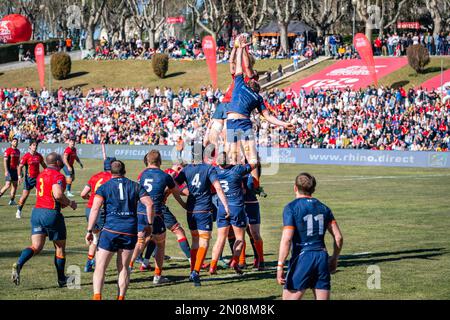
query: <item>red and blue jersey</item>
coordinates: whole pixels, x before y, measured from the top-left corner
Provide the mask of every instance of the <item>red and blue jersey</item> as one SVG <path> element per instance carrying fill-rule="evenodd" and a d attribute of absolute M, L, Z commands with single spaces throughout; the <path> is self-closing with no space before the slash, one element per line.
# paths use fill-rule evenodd
<path fill-rule="evenodd" d="M 334 221 L 334 216 L 329 208 L 317 199 L 308 197 L 303 198 L 298 198 L 285 206 L 283 213 L 283 224 L 284 228 L 289 228 L 294 230 L 294 235 L 292 240 L 293 252 L 293 256 L 304 251 L 311 251 L 326 250 L 324 239 L 328 225 Z"/>
<path fill-rule="evenodd" d="M 187 211 L 192 213 L 211 212 L 212 210 L 212 201 L 211 184 L 218 180 L 216 169 L 212 166 L 208 164 L 190 164 L 183 168 L 183 169 L 175 179 L 176 183 L 180 185 L 186 183 L 189 191 L 189 195 L 187 201 Z"/>
<path fill-rule="evenodd" d="M 28 152 L 27 152 L 22 159 L 21 158 L 20 164 L 24 166 L 26 170 L 26 175 L 31 178 L 35 178 L 39 175 L 40 171 L 40 164 L 41 164 L 43 160 L 43 156 L 39 153 L 32 154 Z"/>
<path fill-rule="evenodd" d="M 20 158 L 20 150 L 16 148 L 8 147 L 4 153 L 4 157 L 7 158 L 7 167 L 8 171 L 15 170 L 17 170 Z"/>
<path fill-rule="evenodd" d="M 91 191 L 90 197 L 88 201 L 87 208 L 92 208 L 92 207 L 96 192 L 100 186 L 108 181 L 112 178 L 112 176 L 110 172 L 104 171 L 105 172 L 100 172 L 96 174 L 91 177 L 87 184 L 89 187 Z"/>
<path fill-rule="evenodd" d="M 105 212 L 105 221 L 104 228 L 110 231 L 122 234 L 131 235 L 137 235 L 137 208 L 140 197 L 141 198 L 149 195 L 141 185 L 136 182 L 132 181 L 124 177 L 122 178 L 112 178 L 97 189 L 96 196 L 103 198 L 103 204 Z"/>
<path fill-rule="evenodd" d="M 171 175 L 157 168 L 147 168 L 139 175 L 138 180 L 141 186 L 145 188 L 148 194 L 149 194 L 153 201 L 154 210 L 156 214 L 161 214 L 165 200 L 165 192 L 166 188 L 171 189 L 175 188 L 175 183 Z M 146 207 L 139 201 L 138 208 L 138 213 L 146 213 Z"/>
<path fill-rule="evenodd" d="M 77 157 L 77 151 L 75 147 L 73 148 L 67 147 L 63 153 L 68 155 L 68 162 L 70 166 L 74 166 L 73 165 Z"/>
<path fill-rule="evenodd" d="M 234 206 L 244 206 L 244 198 L 243 179 L 244 175 L 249 174 L 252 170 L 251 166 L 247 164 L 248 165 L 236 165 L 223 168 L 219 167 L 216 168 L 217 174 L 219 181 L 227 199 L 229 205 Z"/>
<path fill-rule="evenodd" d="M 228 113 L 232 112 L 240 114 L 246 116 L 248 119 L 253 110 L 256 109 L 261 113 L 262 111 L 266 109 L 263 99 L 259 94 L 255 92 L 251 89 L 245 84 L 243 75 L 237 75 L 234 80 L 235 83 L 233 91 L 231 103 L 228 105 L 227 110 Z"/>
<path fill-rule="evenodd" d="M 52 167 L 48 167 L 41 172 L 37 177 L 36 192 L 36 201 L 35 208 L 59 210 L 61 209 L 60 203 L 55 200 L 52 189 L 53 185 L 57 184 L 61 186 L 63 192 L 65 191 L 66 185 L 66 181 L 64 175 L 57 170 L 56 168 Z"/>

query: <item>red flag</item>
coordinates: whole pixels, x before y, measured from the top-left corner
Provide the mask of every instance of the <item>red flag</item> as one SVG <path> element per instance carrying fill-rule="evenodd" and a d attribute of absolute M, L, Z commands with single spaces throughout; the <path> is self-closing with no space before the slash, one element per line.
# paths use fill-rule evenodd
<path fill-rule="evenodd" d="M 216 55 L 216 44 L 212 36 L 207 36 L 203 38 L 202 44 L 202 48 L 206 58 L 206 61 L 208 65 L 211 79 L 213 83 L 214 88 L 217 88 L 217 76 Z"/>
<path fill-rule="evenodd" d="M 372 46 L 370 42 L 365 35 L 361 33 L 357 33 L 354 37 L 353 45 L 358 52 L 365 64 L 369 72 L 373 79 L 375 86 L 378 86 L 378 82 L 376 73 L 374 60 Z"/>
<path fill-rule="evenodd" d="M 40 84 L 41 88 L 44 87 L 45 83 L 45 51 L 44 47 L 42 43 L 40 43 L 35 46 L 35 53 L 34 51 L 38 71 Z"/>

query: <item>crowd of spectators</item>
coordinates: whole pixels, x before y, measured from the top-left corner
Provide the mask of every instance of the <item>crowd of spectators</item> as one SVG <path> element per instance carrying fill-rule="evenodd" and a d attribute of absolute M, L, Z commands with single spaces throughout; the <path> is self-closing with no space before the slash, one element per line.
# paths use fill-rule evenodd
<path fill-rule="evenodd" d="M 96 144 L 100 143 L 142 145 L 174 145 L 181 138 L 186 142 L 202 139 L 205 135 L 210 118 L 223 93 L 210 87 L 203 87 L 200 93 L 193 94 L 189 88 L 166 88 L 128 88 L 114 89 L 105 87 L 97 90 L 92 89 L 84 95 L 80 88 L 60 89 L 53 93 L 45 89 L 38 92 L 31 88 L 19 89 L 0 89 L 1 118 L 0 127 L 0 141 L 4 142 L 16 136 L 22 143 L 34 139 L 50 143 L 65 142 L 69 136 L 76 136 L 79 143 Z M 295 132 L 278 131 L 257 115 L 252 115 L 259 146 L 314 148 L 345 148 L 391 150 L 425 150 L 448 151 L 450 140 L 450 91 L 444 99 L 437 91 L 393 89 L 386 88 L 358 90 L 330 88 L 296 92 L 291 90 L 277 89 L 262 93 L 267 107 L 280 119 L 297 124 Z M 275 139 L 277 131 L 280 139 Z"/>

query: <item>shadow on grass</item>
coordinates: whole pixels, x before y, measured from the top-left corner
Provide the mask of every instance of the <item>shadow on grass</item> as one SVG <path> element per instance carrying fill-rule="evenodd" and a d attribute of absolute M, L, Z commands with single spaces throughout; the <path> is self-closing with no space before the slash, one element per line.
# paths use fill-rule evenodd
<path fill-rule="evenodd" d="M 87 74 L 89 74 L 89 72 L 85 71 L 82 71 L 78 72 L 70 73 L 65 80 L 71 79 L 86 75 Z"/>
<path fill-rule="evenodd" d="M 433 67 L 429 67 L 424 69 L 422 73 L 423 74 L 438 72 L 442 71 L 440 66 L 435 66 Z M 443 71 L 447 70 L 446 66 L 445 68 L 444 66 Z"/>
<path fill-rule="evenodd" d="M 392 83 L 391 87 L 394 89 L 395 89 L 406 86 L 411 81 L 405 80 L 401 80 L 403 81 L 399 81 Z"/>
<path fill-rule="evenodd" d="M 427 249 L 417 249 L 397 251 L 388 252 L 370 253 L 358 255 L 346 256 L 340 256 L 339 267 L 350 267 L 355 266 L 377 264 L 377 263 L 398 261 L 402 260 L 417 259 L 431 259 L 435 257 L 441 256 L 446 253 L 445 248 L 431 248 Z"/>
<path fill-rule="evenodd" d="M 180 72 L 176 72 L 169 74 L 165 76 L 165 79 L 170 78 L 176 77 L 182 75 L 186 73 L 187 72 L 181 71 Z"/>

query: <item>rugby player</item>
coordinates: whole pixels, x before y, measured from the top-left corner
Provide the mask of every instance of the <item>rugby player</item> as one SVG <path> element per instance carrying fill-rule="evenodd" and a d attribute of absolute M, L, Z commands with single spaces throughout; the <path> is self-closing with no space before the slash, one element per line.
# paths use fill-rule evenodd
<path fill-rule="evenodd" d="M 80 195 L 83 199 L 88 200 L 87 205 L 85 209 L 85 213 L 87 221 L 89 221 L 89 217 L 97 189 L 103 184 L 110 180 L 112 176 L 111 171 L 111 163 L 117 159 L 114 157 L 109 157 L 104 160 L 104 170 L 95 174 L 91 177 L 82 191 Z M 85 265 L 84 272 L 92 272 L 95 266 L 95 255 L 97 247 L 98 239 L 98 234 L 102 228 L 104 223 L 104 213 L 101 208 L 101 213 L 94 227 L 93 232 L 93 240 L 89 248 L 87 261 Z"/>
<path fill-rule="evenodd" d="M 36 185 L 36 179 L 40 172 L 40 165 L 45 169 L 47 167 L 44 160 L 43 156 L 37 152 L 38 142 L 34 140 L 31 140 L 29 146 L 29 152 L 27 152 L 21 160 L 17 169 L 19 183 L 25 182 L 24 183 L 22 194 L 18 202 L 17 210 L 16 214 L 16 218 L 20 219 L 22 216 L 22 210 L 31 191 Z M 23 179 L 22 171 L 25 166 L 25 175 Z"/>
<path fill-rule="evenodd" d="M 279 250 L 279 256 L 277 268 L 277 280 L 280 285 L 284 285 L 283 300 L 298 300 L 302 298 L 307 288 L 311 288 L 316 299 L 321 300 L 328 300 L 330 296 L 330 274 L 336 271 L 338 259 L 343 245 L 343 237 L 331 210 L 324 204 L 317 199 L 312 197 L 316 186 L 316 179 L 308 173 L 301 173 L 296 177 L 294 189 L 296 199 L 288 204 L 283 210 L 283 223 L 284 227 Z M 334 248 L 332 256 L 328 256 L 324 240 L 326 229 L 330 232 L 334 239 Z M 284 263 L 289 253 L 292 244 L 292 253 L 287 274 L 284 274 Z"/>
<path fill-rule="evenodd" d="M 77 151 L 75 145 L 76 141 L 76 137 L 71 137 L 68 142 L 68 146 L 65 150 L 63 155 L 64 165 L 65 165 L 63 169 L 66 176 L 67 190 L 67 197 L 75 197 L 71 192 L 71 188 L 72 184 L 75 180 L 75 173 L 74 162 L 77 161 L 82 169 L 83 165 L 77 154 Z"/>
<path fill-rule="evenodd" d="M 225 152 L 221 152 L 218 157 L 217 161 L 218 165 L 217 172 L 217 176 L 228 201 L 229 211 L 229 218 L 222 204 L 220 202 L 217 217 L 218 237 L 213 249 L 211 264 L 209 272 L 216 275 L 217 263 L 222 252 L 231 226 L 234 232 L 235 240 L 232 250 L 233 254 L 232 260 L 230 265 L 238 274 L 242 274 L 242 270 L 239 266 L 239 260 L 244 244 L 245 232 L 247 225 L 247 219 L 244 208 L 244 197 L 242 184 L 243 182 L 243 176 L 249 174 L 254 169 L 255 165 L 230 165 Z"/>
<path fill-rule="evenodd" d="M 13 137 L 10 147 L 5 151 L 4 156 L 5 181 L 5 185 L 0 191 L 0 197 L 2 197 L 5 192 L 11 187 L 10 198 L 9 205 L 16 205 L 15 201 L 14 201 L 17 189 L 18 178 L 18 174 L 17 169 L 19 163 L 20 157 L 20 151 L 18 148 L 18 139 Z"/>
<path fill-rule="evenodd" d="M 76 202 L 68 199 L 64 194 L 65 184 L 66 184 L 64 176 L 60 171 L 64 164 L 60 155 L 52 151 L 46 158 L 47 168 L 37 176 L 37 183 L 36 204 L 32 211 L 31 218 L 32 233 L 31 238 L 32 245 L 22 251 L 18 260 L 13 266 L 12 271 L 12 280 L 16 285 L 20 285 L 20 273 L 25 263 L 42 250 L 45 244 L 47 236 L 53 242 L 55 249 L 54 263 L 57 271 L 58 287 L 64 287 L 67 283 L 67 279 L 65 275 L 65 265 L 66 259 L 65 255 L 66 237 L 67 235 L 65 221 L 60 209 L 69 206 L 75 211 L 77 207 Z"/>
<path fill-rule="evenodd" d="M 208 250 L 213 225 L 211 184 L 213 185 L 224 207 L 225 216 L 229 216 L 229 211 L 227 199 L 218 180 L 216 171 L 214 167 L 203 162 L 203 152 L 201 144 L 193 145 L 193 159 L 192 163 L 183 168 L 175 180 L 178 185 L 186 183 L 189 191 L 189 195 L 187 201 L 187 218 L 192 237 L 191 256 L 191 273 L 189 279 L 194 282 L 195 287 L 201 285 L 199 274 L 206 255 Z"/>
<path fill-rule="evenodd" d="M 180 198 L 180 192 L 171 175 L 161 170 L 162 159 L 159 151 L 152 150 L 145 156 L 144 161 L 146 168 L 139 176 L 138 180 L 141 186 L 145 188 L 147 192 L 153 200 L 153 206 L 155 215 L 153 223 L 152 234 L 145 234 L 145 228 L 148 223 L 145 212 L 145 206 L 139 202 L 138 209 L 138 242 L 131 260 L 131 264 L 143 251 L 151 237 L 156 244 L 155 267 L 153 282 L 155 284 L 161 284 L 170 281 L 166 278 L 161 276 L 164 259 L 166 234 L 166 229 L 164 221 L 164 203 L 166 190 L 171 193 L 184 209 L 186 209 L 186 203 Z"/>
<path fill-rule="evenodd" d="M 102 300 L 102 290 L 104 285 L 105 273 L 113 255 L 117 252 L 118 290 L 117 300 L 124 300 L 129 283 L 129 265 L 137 240 L 138 226 L 137 211 L 137 207 L 139 200 L 144 205 L 149 223 L 144 230 L 148 233 L 151 233 L 153 217 L 153 203 L 147 192 L 141 185 L 126 178 L 125 164 L 121 161 L 116 160 L 111 163 L 111 170 L 112 178 L 97 189 L 93 204 L 91 210 L 85 239 L 88 246 L 94 241 L 93 231 L 100 212 L 100 208 L 104 205 L 105 213 L 105 221 L 104 226 L 100 233 L 98 243 L 98 250 L 96 256 L 96 265 L 93 277 L 93 300 Z"/>

